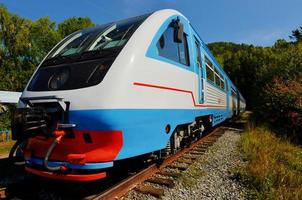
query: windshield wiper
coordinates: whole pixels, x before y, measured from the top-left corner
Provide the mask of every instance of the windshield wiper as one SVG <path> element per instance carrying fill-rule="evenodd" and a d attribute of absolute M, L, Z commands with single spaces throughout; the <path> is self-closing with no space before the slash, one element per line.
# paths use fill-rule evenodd
<path fill-rule="evenodd" d="M 107 49 L 100 49 L 96 50 L 86 51 L 80 54 L 81 58 L 81 60 L 85 60 L 94 58 L 103 57 L 109 57 L 116 56 L 116 55 L 120 50 L 120 48 L 109 48 Z"/>
<path fill-rule="evenodd" d="M 93 59 L 98 58 L 103 58 L 116 56 L 116 55 L 120 50 L 120 48 L 109 48 L 107 49 L 102 49 L 87 51 L 81 52 L 83 53 L 78 53 L 70 55 L 64 56 L 62 55 L 53 57 L 48 59 L 43 62 L 42 67 L 45 66 L 57 65 L 66 63 L 70 63 L 80 61 Z"/>
<path fill-rule="evenodd" d="M 52 58 L 47 59 L 43 62 L 42 66 L 58 65 L 59 64 L 68 63 L 77 61 L 80 57 L 80 56 L 77 52 L 77 54 L 68 55 L 64 56 L 62 55 L 56 56 Z"/>

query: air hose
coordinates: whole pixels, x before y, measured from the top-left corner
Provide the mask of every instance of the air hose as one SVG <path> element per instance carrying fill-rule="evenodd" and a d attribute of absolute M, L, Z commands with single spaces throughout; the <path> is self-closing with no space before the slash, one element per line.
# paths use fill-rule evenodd
<path fill-rule="evenodd" d="M 44 167 L 49 170 L 52 171 L 65 171 L 66 169 L 66 167 L 64 166 L 59 166 L 53 167 L 48 165 L 48 160 L 52 153 L 54 149 L 60 142 L 65 134 L 65 132 L 63 131 L 55 131 L 54 134 L 56 137 L 54 141 L 52 143 L 48 149 L 45 157 L 43 161 Z"/>
<path fill-rule="evenodd" d="M 28 138 L 23 138 L 16 141 L 16 142 L 11 149 L 9 153 L 9 162 L 10 160 L 13 164 L 18 165 L 24 165 L 25 163 L 25 161 L 23 157 L 22 160 L 18 160 L 18 156 L 16 155 L 16 157 L 14 156 L 16 152 L 17 155 L 18 154 L 17 150 L 20 149 L 26 145 L 23 144 L 25 144 Z"/>

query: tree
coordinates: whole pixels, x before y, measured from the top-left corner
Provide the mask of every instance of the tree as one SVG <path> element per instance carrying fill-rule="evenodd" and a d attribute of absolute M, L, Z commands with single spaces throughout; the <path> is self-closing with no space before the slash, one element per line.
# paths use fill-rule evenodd
<path fill-rule="evenodd" d="M 61 36 L 56 29 L 56 23 L 51 21 L 50 21 L 49 17 L 43 17 L 32 23 L 30 27 L 30 37 L 33 60 L 34 58 L 36 63 L 40 62 L 45 55 L 55 46 L 55 44 L 59 42 L 62 38 Z"/>
<path fill-rule="evenodd" d="M 257 47 L 246 45 L 242 45 L 230 43 L 217 43 L 209 44 L 209 46 L 215 56 L 220 58 L 219 60 L 224 67 L 224 71 L 228 72 L 231 79 L 239 89 L 247 101 L 248 109 L 252 109 L 256 115 L 259 121 L 266 122 L 272 125 L 272 127 L 277 128 L 282 131 L 276 131 L 283 135 L 286 135 L 290 138 L 302 139 L 302 84 L 302 42 L 297 43 L 293 43 L 283 40 L 279 40 L 271 47 Z"/>
<path fill-rule="evenodd" d="M 1 79 L 0 84 L 0 90 L 14 90 L 21 91 L 28 78 L 28 72 L 33 70 L 34 65 L 31 61 L 31 52 L 30 31 L 31 21 L 20 17 L 14 14 L 9 13 L 5 7 L 0 5 L 0 44 L 1 48 L 0 53 L 1 58 L 0 67 L 0 75 Z"/>
<path fill-rule="evenodd" d="M 63 22 L 58 25 L 58 31 L 61 36 L 61 37 L 65 37 L 70 34 L 78 30 L 79 30 L 90 27 L 94 26 L 94 25 L 90 18 L 86 17 L 73 17 L 68 19 L 67 19 L 63 21 Z"/>
<path fill-rule="evenodd" d="M 2 53 L 3 59 L 11 61 L 15 68 L 19 66 L 21 60 L 28 57 L 29 53 L 29 50 L 31 46 L 29 40 L 29 35 L 30 33 L 29 28 L 32 21 L 24 19 L 14 14 L 9 13 L 4 6 L 0 6 L 0 43 L 2 47 Z"/>
<path fill-rule="evenodd" d="M 65 36 L 77 30 L 93 26 L 92 21 L 86 17 L 74 17 L 66 20 L 57 26 L 57 24 L 49 19 L 49 17 L 43 17 L 35 21 L 23 18 L 15 14 L 10 13 L 4 6 L 0 4 L 0 78 L 1 76 L 0 85 L 0 90 L 7 90 L 22 91 L 25 85 L 36 67 L 47 53 Z"/>
<path fill-rule="evenodd" d="M 290 39 L 297 41 L 295 42 L 299 42 L 302 41 L 302 26 L 300 27 L 299 28 L 292 31 L 292 35 L 288 37 L 290 37 Z"/>
<path fill-rule="evenodd" d="M 278 39 L 273 46 L 273 48 L 278 49 L 286 48 L 290 45 L 289 44 L 285 39 Z"/>

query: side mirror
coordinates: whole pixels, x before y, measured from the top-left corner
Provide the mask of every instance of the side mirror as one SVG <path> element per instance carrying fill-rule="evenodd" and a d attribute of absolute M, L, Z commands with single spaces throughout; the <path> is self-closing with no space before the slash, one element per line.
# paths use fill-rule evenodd
<path fill-rule="evenodd" d="M 178 43 L 182 43 L 183 39 L 184 32 L 183 29 L 183 25 L 180 21 L 179 19 L 175 20 L 171 23 L 173 23 L 174 33 L 174 42 Z"/>

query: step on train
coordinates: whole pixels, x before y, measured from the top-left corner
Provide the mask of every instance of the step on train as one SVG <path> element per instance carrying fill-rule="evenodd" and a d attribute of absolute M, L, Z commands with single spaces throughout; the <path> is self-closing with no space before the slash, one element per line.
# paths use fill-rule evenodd
<path fill-rule="evenodd" d="M 187 143 L 200 137 L 205 129 L 215 126 L 245 110 L 245 100 L 196 32 L 187 18 L 177 11 L 166 9 L 140 16 L 114 22 L 78 31 L 66 37 L 53 48 L 39 65 L 22 93 L 12 120 L 13 139 L 17 141 L 11 152 L 11 157 L 22 157 L 25 164 L 25 170 L 30 173 L 47 178 L 74 181 L 88 181 L 105 178 L 108 170 L 115 166 L 116 162 L 143 155 L 173 154 Z"/>

